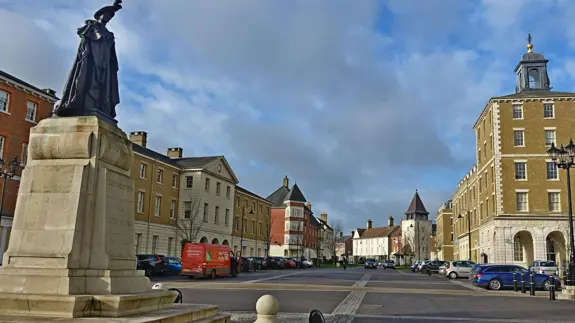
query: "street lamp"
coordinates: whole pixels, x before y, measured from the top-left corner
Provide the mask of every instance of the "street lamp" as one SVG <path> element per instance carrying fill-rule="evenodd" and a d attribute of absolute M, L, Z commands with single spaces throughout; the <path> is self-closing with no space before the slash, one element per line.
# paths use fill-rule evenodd
<path fill-rule="evenodd" d="M 470 212 L 466 209 L 462 209 L 460 210 L 466 211 L 466 215 L 468 224 L 468 260 L 471 261 L 471 254 L 472 250 L 471 245 L 471 225 Z M 462 219 L 463 217 L 460 213 L 458 216 L 458 219 Z"/>
<path fill-rule="evenodd" d="M 246 206 L 242 208 L 242 220 L 241 218 L 242 225 L 241 232 L 240 249 L 240 254 L 243 258 L 243 243 L 244 227 L 245 209 L 247 208 L 247 204 Z M 254 209 L 250 210 L 249 215 L 253 215 L 254 214 L 253 210 Z"/>
<path fill-rule="evenodd" d="M 558 168 L 562 168 L 566 170 L 567 174 L 568 202 L 568 215 L 570 239 L 570 250 L 568 272 L 565 281 L 566 285 L 575 285 L 575 257 L 574 248 L 575 250 L 573 221 L 572 206 L 571 191 L 570 172 L 570 168 L 575 165 L 575 145 L 571 138 L 567 146 L 561 145 L 560 149 L 556 147 L 554 143 L 552 143 L 551 147 L 547 152 Z"/>
<path fill-rule="evenodd" d="M 0 157 L 0 175 L 3 179 L 3 185 L 2 192 L 0 200 L 0 216 L 2 216 L 4 199 L 7 183 L 7 179 L 10 179 L 14 177 L 19 165 L 19 163 L 17 159 L 17 157 L 15 157 L 7 166 L 4 170 L 3 168 L 5 164 L 5 162 Z"/>

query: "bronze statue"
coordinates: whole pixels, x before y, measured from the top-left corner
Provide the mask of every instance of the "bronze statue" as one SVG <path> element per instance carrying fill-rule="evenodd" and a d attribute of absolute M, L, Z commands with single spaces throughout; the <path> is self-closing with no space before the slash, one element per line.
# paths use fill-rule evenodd
<path fill-rule="evenodd" d="M 79 28 L 77 32 L 81 39 L 76 58 L 66 83 L 60 103 L 54 108 L 53 115 L 60 117 L 85 116 L 97 116 L 104 120 L 113 124 L 117 124 L 115 106 L 119 103 L 118 74 L 119 67 L 116 54 L 114 34 L 106 28 L 106 24 L 114 17 L 116 12 L 122 8 L 122 0 L 116 0 L 112 6 L 106 6 L 98 10 L 94 15 L 95 20 L 87 20 L 85 26 Z"/>

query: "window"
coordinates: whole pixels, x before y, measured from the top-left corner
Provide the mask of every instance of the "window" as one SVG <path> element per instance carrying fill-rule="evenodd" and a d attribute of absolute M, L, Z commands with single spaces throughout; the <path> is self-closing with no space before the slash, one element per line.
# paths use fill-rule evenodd
<path fill-rule="evenodd" d="M 549 211 L 552 212 L 559 212 L 561 211 L 560 198 L 560 193 L 558 192 L 548 192 Z"/>
<path fill-rule="evenodd" d="M 171 200 L 170 203 L 170 218 L 173 219 L 175 218 L 176 214 L 176 202 L 175 200 Z"/>
<path fill-rule="evenodd" d="M 521 105 L 513 105 L 513 119 L 523 119 L 523 106 Z"/>
<path fill-rule="evenodd" d="M 177 188 L 178 186 L 177 184 L 178 180 L 178 176 L 177 174 L 173 174 L 172 177 L 172 186 L 173 188 Z"/>
<path fill-rule="evenodd" d="M 537 69 L 530 69 L 528 73 L 529 88 L 533 89 L 534 88 L 538 88 L 540 87 L 539 78 L 539 73 Z"/>
<path fill-rule="evenodd" d="M 153 237 L 152 244 L 152 253 L 154 254 L 156 253 L 157 243 L 158 245 L 159 236 L 154 235 Z"/>
<path fill-rule="evenodd" d="M 558 168 L 555 162 L 546 162 L 547 180 L 558 180 Z"/>
<path fill-rule="evenodd" d="M 523 247 L 519 238 L 520 237 L 516 237 L 514 240 L 514 246 L 513 253 L 514 261 L 521 262 L 523 261 Z"/>
<path fill-rule="evenodd" d="M 174 238 L 170 237 L 169 239 L 168 237 L 168 256 L 172 256 L 173 255 L 172 252 L 172 247 L 174 246 L 173 241 L 174 243 Z"/>
<path fill-rule="evenodd" d="M 242 221 L 242 230 L 243 232 L 247 232 L 247 219 L 244 218 Z"/>
<path fill-rule="evenodd" d="M 259 208 L 259 213 L 262 213 L 263 211 L 263 207 L 260 203 Z"/>
<path fill-rule="evenodd" d="M 186 188 L 190 189 L 193 188 L 193 176 L 186 176 Z"/>
<path fill-rule="evenodd" d="M 156 196 L 155 199 L 155 207 L 154 214 L 157 218 L 158 217 L 160 216 L 161 200 L 162 199 L 161 196 Z"/>
<path fill-rule="evenodd" d="M 161 169 L 157 169 L 157 183 L 162 184 L 163 182 L 163 170 Z"/>
<path fill-rule="evenodd" d="M 229 186 L 227 186 L 226 191 L 226 198 L 228 198 L 228 200 L 231 196 L 231 187 Z"/>
<path fill-rule="evenodd" d="M 229 209 L 226 209 L 225 212 L 225 217 L 224 222 L 225 220 L 225 225 L 228 226 L 229 224 Z"/>
<path fill-rule="evenodd" d="M 145 179 L 147 174 L 146 175 L 147 171 L 147 165 L 142 163 L 141 162 L 140 169 L 140 178 Z"/>
<path fill-rule="evenodd" d="M 254 220 L 252 220 L 251 223 L 252 224 L 251 229 L 251 233 L 254 234 L 256 233 L 256 225 Z"/>
<path fill-rule="evenodd" d="M 209 192 L 210 186 L 210 180 L 211 179 L 207 178 L 205 180 L 205 191 L 208 192 Z"/>
<path fill-rule="evenodd" d="M 554 130 L 545 130 L 545 145 L 547 146 L 551 146 L 552 144 L 556 144 L 556 131 Z"/>
<path fill-rule="evenodd" d="M 203 216 L 203 220 L 204 222 L 208 222 L 208 203 L 204 203 Z"/>
<path fill-rule="evenodd" d="M 219 206 L 215 206 L 215 215 L 214 222 L 215 224 L 219 224 Z"/>
<path fill-rule="evenodd" d="M 22 145 L 21 158 L 21 165 L 25 165 L 27 164 L 28 150 L 28 145 L 27 143 L 23 143 Z"/>
<path fill-rule="evenodd" d="M 240 205 L 240 199 L 238 196 L 236 199 L 236 207 L 239 207 Z"/>
<path fill-rule="evenodd" d="M 239 216 L 236 216 L 234 219 L 234 229 L 235 231 L 239 231 L 240 230 L 239 225 L 240 221 L 239 220 Z"/>
<path fill-rule="evenodd" d="M 545 103 L 544 106 L 544 118 L 554 118 L 554 104 L 552 103 Z"/>
<path fill-rule="evenodd" d="M 486 156 L 487 154 L 487 146 L 485 142 L 483 145 L 483 149 L 484 157 L 488 157 Z"/>
<path fill-rule="evenodd" d="M 515 179 L 518 180 L 525 180 L 527 179 L 526 168 L 526 163 L 524 162 L 515 162 Z"/>
<path fill-rule="evenodd" d="M 221 184 L 222 183 L 218 182 L 216 184 L 216 195 L 220 196 L 221 192 Z"/>
<path fill-rule="evenodd" d="M 184 204 L 184 217 L 185 219 L 189 219 L 191 218 L 192 208 L 192 202 L 190 201 L 185 201 Z"/>
<path fill-rule="evenodd" d="M 8 92 L 1 90 L 0 91 L 0 111 L 4 112 L 8 112 L 9 103 L 10 95 Z"/>
<path fill-rule="evenodd" d="M 145 193 L 141 191 L 140 190 L 137 194 L 137 212 L 141 214 L 143 213 L 144 205 L 144 199 Z"/>
<path fill-rule="evenodd" d="M 528 211 L 528 193 L 526 192 L 516 192 L 516 207 L 517 211 L 521 212 L 525 212 Z"/>
<path fill-rule="evenodd" d="M 27 121 L 36 122 L 36 116 L 37 108 L 37 104 L 31 101 L 28 101 L 27 104 L 26 111 L 26 115 L 25 120 Z"/>
<path fill-rule="evenodd" d="M 258 235 L 262 236 L 263 234 L 263 226 L 261 222 L 259 223 L 258 224 Z"/>
<path fill-rule="evenodd" d="M 524 137 L 524 130 L 514 130 L 514 146 L 518 147 L 522 147 L 525 146 Z"/>

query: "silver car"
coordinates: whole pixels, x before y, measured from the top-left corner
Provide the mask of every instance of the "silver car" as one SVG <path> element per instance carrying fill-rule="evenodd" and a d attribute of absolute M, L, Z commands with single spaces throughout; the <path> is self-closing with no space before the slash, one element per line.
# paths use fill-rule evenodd
<path fill-rule="evenodd" d="M 468 261 L 449 261 L 447 265 L 444 270 L 444 275 L 450 279 L 463 278 L 468 278 L 471 273 L 472 268 L 474 267 L 475 263 Z"/>

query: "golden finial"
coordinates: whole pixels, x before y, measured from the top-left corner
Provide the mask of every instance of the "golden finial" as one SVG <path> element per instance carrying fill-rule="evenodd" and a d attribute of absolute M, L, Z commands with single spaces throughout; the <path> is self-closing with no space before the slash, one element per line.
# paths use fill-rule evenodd
<path fill-rule="evenodd" d="M 528 51 L 528 53 L 532 53 L 533 51 L 532 52 L 533 44 L 530 42 L 532 41 L 532 37 L 529 31 L 527 39 L 528 41 L 527 47 Z"/>

